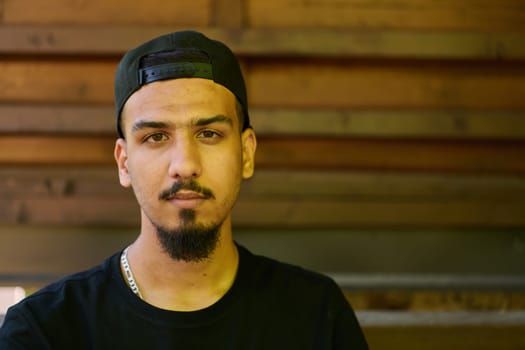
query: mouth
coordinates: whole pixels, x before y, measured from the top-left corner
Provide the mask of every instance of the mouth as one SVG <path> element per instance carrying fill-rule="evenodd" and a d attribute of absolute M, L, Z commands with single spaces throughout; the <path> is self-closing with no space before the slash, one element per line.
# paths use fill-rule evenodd
<path fill-rule="evenodd" d="M 201 205 L 206 199 L 204 195 L 195 192 L 187 191 L 180 191 L 168 197 L 167 196 L 166 200 L 181 209 L 194 209 Z"/>
<path fill-rule="evenodd" d="M 209 189 L 202 187 L 194 181 L 188 182 L 176 182 L 169 188 L 161 192 L 159 196 L 159 199 L 170 203 L 181 209 L 194 209 L 203 204 L 206 200 L 215 198 L 213 192 Z"/>
<path fill-rule="evenodd" d="M 191 200 L 206 199 L 204 195 L 196 192 L 190 191 L 178 191 L 178 192 L 174 194 L 167 197 L 167 200 Z"/>

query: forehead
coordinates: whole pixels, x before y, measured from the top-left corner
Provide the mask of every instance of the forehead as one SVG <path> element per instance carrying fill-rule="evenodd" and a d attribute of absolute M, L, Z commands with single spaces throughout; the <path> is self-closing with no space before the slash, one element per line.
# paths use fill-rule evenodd
<path fill-rule="evenodd" d="M 145 85 L 131 95 L 124 105 L 122 116 L 124 125 L 138 118 L 144 119 L 175 118 L 179 122 L 184 122 L 193 118 L 209 117 L 216 115 L 225 115 L 231 117 L 235 124 L 240 122 L 236 116 L 236 98 L 229 90 L 211 80 L 198 78 L 181 78 L 154 82 Z"/>

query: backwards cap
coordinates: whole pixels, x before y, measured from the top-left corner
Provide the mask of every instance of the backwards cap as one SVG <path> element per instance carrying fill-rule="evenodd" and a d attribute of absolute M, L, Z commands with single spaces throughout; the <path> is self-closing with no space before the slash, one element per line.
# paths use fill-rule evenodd
<path fill-rule="evenodd" d="M 129 97 L 143 85 L 160 80 L 195 77 L 209 79 L 231 91 L 236 97 L 242 107 L 244 120 L 243 130 L 250 127 L 245 84 L 238 61 L 230 49 L 221 42 L 210 39 L 199 32 L 191 31 L 181 31 L 160 36 L 129 51 L 123 56 L 117 68 L 115 79 L 115 102 L 118 136 L 124 137 L 120 124 L 122 108 Z"/>

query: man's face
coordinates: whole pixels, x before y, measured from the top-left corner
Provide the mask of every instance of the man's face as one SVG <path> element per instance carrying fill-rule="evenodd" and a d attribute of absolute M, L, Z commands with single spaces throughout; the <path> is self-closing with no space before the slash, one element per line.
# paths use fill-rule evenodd
<path fill-rule="evenodd" d="M 224 87 L 206 79 L 187 78 L 154 82 L 146 85 L 133 94 L 125 104 L 122 115 L 122 127 L 127 140 L 119 139 L 116 144 L 115 155 L 119 169 L 120 183 L 126 187 L 132 187 L 142 211 L 142 220 L 156 228 L 160 227 L 169 232 L 187 228 L 201 227 L 205 228 L 218 227 L 230 220 L 230 213 L 239 192 L 241 180 L 252 176 L 255 147 L 255 136 L 250 128 L 240 134 L 240 121 L 236 111 L 236 101 L 234 95 Z"/>

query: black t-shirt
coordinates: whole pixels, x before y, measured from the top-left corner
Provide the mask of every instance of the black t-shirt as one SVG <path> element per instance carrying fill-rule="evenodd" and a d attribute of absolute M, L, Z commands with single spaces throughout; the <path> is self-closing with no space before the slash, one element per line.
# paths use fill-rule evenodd
<path fill-rule="evenodd" d="M 267 258 L 254 255 L 239 245 L 239 270 L 232 287 L 218 302 L 204 309 L 190 312 L 179 312 L 163 310 L 148 304 L 133 294 L 121 276 L 119 261 L 120 253 L 111 256 L 101 265 L 84 272 L 70 276 L 39 291 L 9 309 L 0 332 L 0 350 L 77 349 L 185 349 L 273 349 L 317 349 L 367 349 L 366 342 L 353 311 L 334 281 L 325 276 Z"/>

